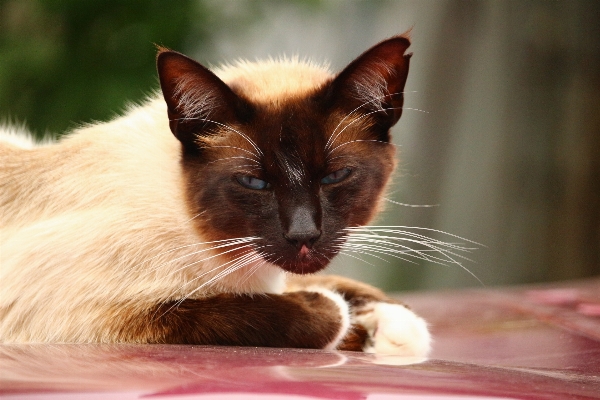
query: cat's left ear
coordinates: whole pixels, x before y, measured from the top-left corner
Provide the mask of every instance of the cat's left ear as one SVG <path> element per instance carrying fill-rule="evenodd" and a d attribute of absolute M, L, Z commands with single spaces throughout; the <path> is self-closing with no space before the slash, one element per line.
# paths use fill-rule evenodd
<path fill-rule="evenodd" d="M 160 48 L 157 57 L 157 68 L 162 91 L 168 110 L 169 125 L 172 132 L 183 145 L 185 150 L 191 152 L 197 152 L 199 148 L 198 138 L 213 132 L 212 128 L 230 124 L 236 120 L 247 106 L 224 82 L 208 69 L 197 62 L 177 52 Z"/>
<path fill-rule="evenodd" d="M 342 108 L 346 113 L 355 112 L 363 115 L 369 113 L 381 128 L 387 131 L 397 122 L 401 115 L 404 97 L 404 88 L 407 78 L 409 67 L 409 63 L 412 53 L 404 54 L 411 43 L 406 36 L 397 36 L 386 40 L 374 46 L 365 52 L 348 65 L 333 81 L 329 87 L 329 95 L 334 107 Z"/>

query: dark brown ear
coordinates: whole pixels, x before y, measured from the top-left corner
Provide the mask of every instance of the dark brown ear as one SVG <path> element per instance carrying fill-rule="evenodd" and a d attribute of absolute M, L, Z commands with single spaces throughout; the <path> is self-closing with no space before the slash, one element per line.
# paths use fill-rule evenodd
<path fill-rule="evenodd" d="M 411 54 L 404 54 L 410 44 L 409 38 L 402 36 L 397 36 L 386 40 L 372 47 L 353 61 L 335 78 L 330 87 L 331 100 L 336 107 L 341 107 L 346 112 L 356 111 L 361 114 L 371 113 L 377 123 L 387 132 L 398 120 L 402 113 L 404 87 L 406 82 Z"/>
<path fill-rule="evenodd" d="M 244 108 L 244 103 L 225 83 L 209 70 L 197 62 L 179 53 L 165 49 L 160 49 L 157 58 L 157 68 L 162 92 L 168 108 L 169 125 L 172 132 L 181 142 L 186 150 L 194 152 L 198 151 L 197 137 L 211 133 L 213 128 L 233 123 Z"/>

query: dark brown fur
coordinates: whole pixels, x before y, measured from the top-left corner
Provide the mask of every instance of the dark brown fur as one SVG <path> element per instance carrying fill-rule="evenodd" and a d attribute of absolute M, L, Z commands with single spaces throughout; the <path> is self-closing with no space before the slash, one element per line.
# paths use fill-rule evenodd
<path fill-rule="evenodd" d="M 332 301 L 318 293 L 302 290 L 317 286 L 339 292 L 351 306 L 351 312 L 356 315 L 367 310 L 369 303 L 378 302 L 399 303 L 376 288 L 343 277 L 314 275 L 310 276 L 293 276 L 289 285 L 291 292 L 280 295 L 269 294 L 249 295 L 223 294 L 204 299 L 189 299 L 180 303 L 173 301 L 153 307 L 140 314 L 136 311 L 126 312 L 126 307 L 117 311 L 119 315 L 126 314 L 132 316 L 121 324 L 121 328 L 112 334 L 117 342 L 199 344 L 275 347 L 321 348 L 332 341 L 340 327 L 339 309 Z M 359 351 L 364 347 L 368 333 L 360 325 L 353 325 L 337 349 Z"/>
<path fill-rule="evenodd" d="M 300 291 L 281 295 L 246 295 L 224 294 L 201 300 L 190 299 L 178 304 L 174 302 L 163 304 L 147 311 L 143 318 L 136 317 L 127 323 L 128 329 L 121 332 L 118 341 L 129 342 L 199 344 L 276 347 L 321 348 L 333 340 L 339 330 L 341 321 L 335 303 L 315 292 Z"/>

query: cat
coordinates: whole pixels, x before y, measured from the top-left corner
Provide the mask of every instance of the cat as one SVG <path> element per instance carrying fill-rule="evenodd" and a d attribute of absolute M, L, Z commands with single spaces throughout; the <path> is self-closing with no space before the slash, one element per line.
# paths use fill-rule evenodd
<path fill-rule="evenodd" d="M 374 287 L 342 277 L 314 274 L 324 269 L 352 234 L 358 232 L 377 215 L 396 160 L 389 130 L 401 117 L 410 58 L 408 37 L 400 34 L 371 47 L 335 76 L 322 66 L 292 58 L 227 65 L 213 72 L 182 54 L 159 47 L 157 63 L 161 92 L 109 122 L 82 126 L 54 143 L 36 144 L 15 127 L 4 127 L 0 136 L 0 338 L 1 342 L 140 343 L 167 343 L 339 349 L 425 357 L 429 352 L 431 339 L 426 322 L 409 309 Z"/>

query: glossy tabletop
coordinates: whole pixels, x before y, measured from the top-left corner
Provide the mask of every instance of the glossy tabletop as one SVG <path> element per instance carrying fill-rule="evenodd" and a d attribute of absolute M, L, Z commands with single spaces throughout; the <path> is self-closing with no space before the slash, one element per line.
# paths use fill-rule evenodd
<path fill-rule="evenodd" d="M 151 345 L 0 345 L 0 399 L 237 399 L 436 399 L 600 399 L 600 278 L 585 281 L 538 287 L 470 290 L 442 293 L 405 294 L 400 297 L 429 321 L 435 341 L 431 358 L 427 361 L 347 352 L 283 349 Z"/>

